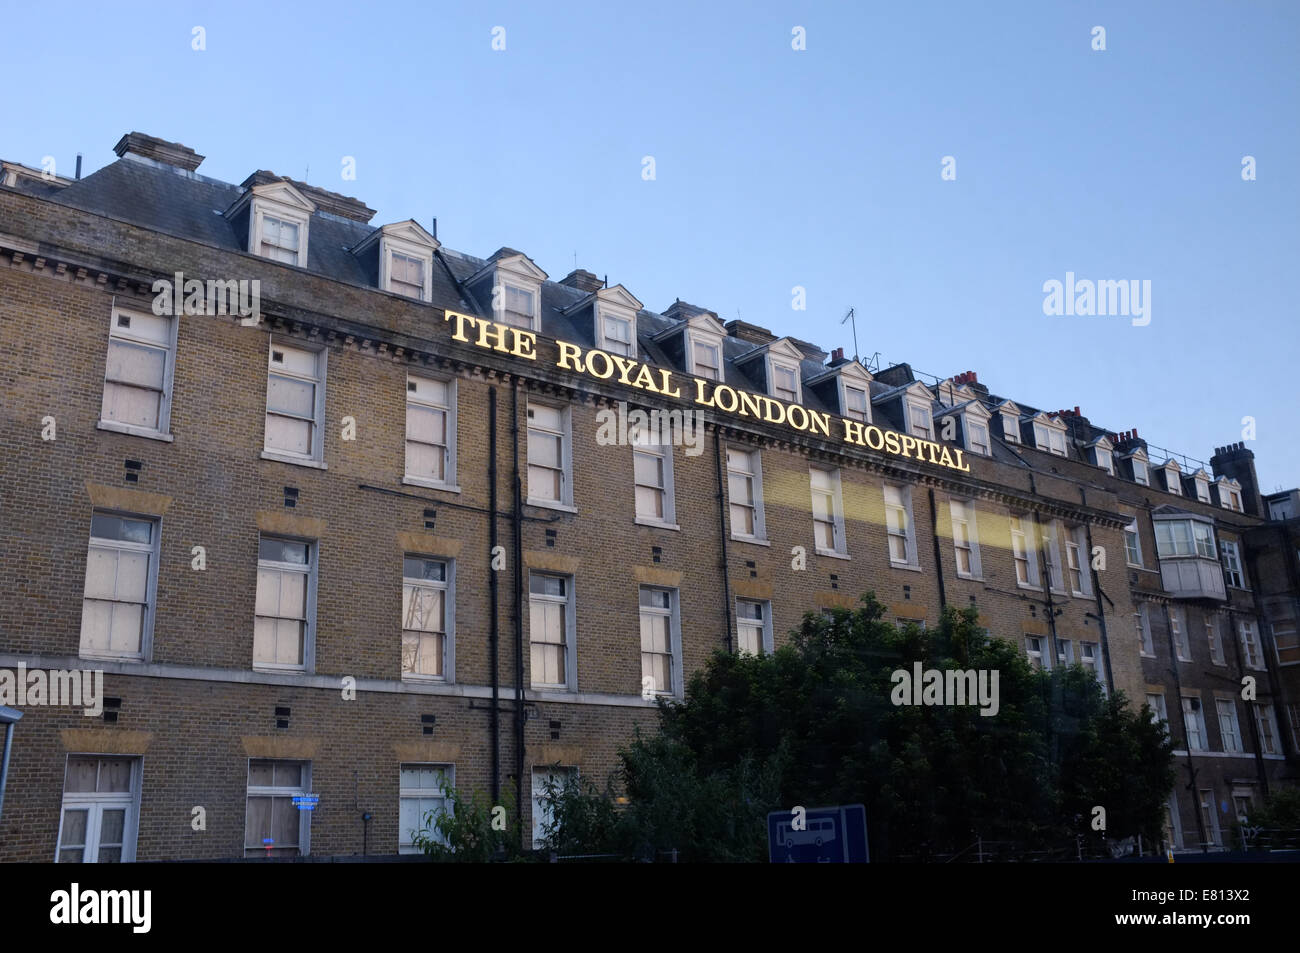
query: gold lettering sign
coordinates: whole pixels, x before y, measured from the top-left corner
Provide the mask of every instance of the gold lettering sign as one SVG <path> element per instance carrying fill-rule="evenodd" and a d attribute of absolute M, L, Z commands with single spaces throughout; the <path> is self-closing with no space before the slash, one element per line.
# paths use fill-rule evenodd
<path fill-rule="evenodd" d="M 831 436 L 833 415 L 736 389 L 726 384 L 693 377 L 688 387 L 689 398 L 695 405 L 790 428 L 816 436 Z M 617 383 L 678 400 L 684 396 L 671 371 L 597 349 L 585 349 L 569 342 L 558 341 L 557 368 Z M 839 417 L 842 442 L 965 472 L 971 469 L 963 459 L 963 450 Z M 455 327 L 451 339 L 530 360 L 537 360 L 535 332 L 447 310 L 444 318 Z"/>

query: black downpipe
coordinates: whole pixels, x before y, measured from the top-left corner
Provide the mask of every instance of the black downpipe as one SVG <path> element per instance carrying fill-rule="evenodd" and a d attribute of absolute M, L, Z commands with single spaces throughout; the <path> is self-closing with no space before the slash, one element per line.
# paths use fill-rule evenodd
<path fill-rule="evenodd" d="M 721 548 L 721 573 L 724 598 L 724 610 L 726 622 L 725 642 L 728 653 L 732 652 L 732 619 L 728 572 L 729 572 L 728 535 L 726 517 L 726 501 L 723 482 L 721 432 L 720 428 L 715 427 L 715 460 Z"/>
<path fill-rule="evenodd" d="M 500 803 L 500 736 L 499 713 L 499 587 L 498 572 L 493 564 L 498 543 L 497 508 L 497 388 L 492 386 L 489 391 L 489 450 L 488 473 L 489 499 L 489 581 L 491 610 L 490 615 L 490 639 L 492 702 L 491 715 L 492 801 L 494 805 Z"/>
<path fill-rule="evenodd" d="M 516 747 L 516 815 L 522 832 L 522 793 L 525 755 L 524 732 L 525 717 L 524 706 L 522 603 L 522 492 L 519 462 L 518 382 L 514 381 L 512 392 L 512 436 L 513 482 L 512 527 L 514 557 L 513 583 L 515 644 L 515 725 Z"/>
<path fill-rule="evenodd" d="M 946 609 L 947 605 L 945 586 L 942 566 L 941 549 L 937 528 L 937 514 L 934 490 L 930 488 L 928 492 L 936 573 L 941 613 Z"/>
<path fill-rule="evenodd" d="M 1096 614 L 1099 625 L 1102 654 L 1107 683 L 1113 693 L 1115 689 L 1108 641 L 1108 632 L 1103 604 L 1103 596 L 1098 573 L 1094 566 L 1092 557 L 1093 545 L 1090 524 L 1085 524 L 1086 538 L 1092 583 L 1096 604 Z"/>

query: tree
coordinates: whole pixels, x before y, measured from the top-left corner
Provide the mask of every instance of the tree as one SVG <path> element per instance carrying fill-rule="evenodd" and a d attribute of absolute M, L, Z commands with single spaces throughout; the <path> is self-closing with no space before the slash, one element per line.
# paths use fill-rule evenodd
<path fill-rule="evenodd" d="M 425 827 L 416 834 L 413 840 L 429 859 L 441 862 L 460 862 L 483 863 L 495 860 L 518 860 L 524 858 L 521 846 L 521 823 L 518 817 L 510 818 L 506 806 L 514 801 L 514 783 L 508 783 L 502 790 L 500 804 L 494 805 L 484 792 L 475 790 L 469 797 L 452 787 L 446 794 L 447 808 L 443 811 L 428 811 L 423 819 Z"/>

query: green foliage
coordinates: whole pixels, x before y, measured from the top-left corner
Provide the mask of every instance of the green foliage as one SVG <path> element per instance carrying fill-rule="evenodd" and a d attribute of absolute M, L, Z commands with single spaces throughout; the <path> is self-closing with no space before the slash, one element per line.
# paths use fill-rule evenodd
<path fill-rule="evenodd" d="M 1249 828 L 1255 828 L 1252 846 L 1292 846 L 1300 837 L 1300 787 L 1285 787 L 1273 790 L 1263 804 L 1250 812 L 1247 819 Z"/>
<path fill-rule="evenodd" d="M 504 809 L 504 825 L 499 819 L 502 814 L 485 794 L 476 790 L 468 797 L 453 787 L 447 793 L 448 810 L 440 813 L 431 811 L 423 817 L 424 829 L 416 833 L 414 842 L 432 861 L 482 863 L 496 860 L 517 860 L 522 858 L 520 818 L 510 816 L 515 796 L 513 783 L 508 783 L 501 791 L 501 805 Z"/>
<path fill-rule="evenodd" d="M 772 811 L 862 802 L 867 809 L 872 856 L 877 859 L 920 859 L 959 851 L 980 838 L 1015 843 L 1023 850 L 1073 843 L 1075 834 L 1091 835 L 1092 808 L 1107 809 L 1107 838 L 1158 837 L 1164 803 L 1173 784 L 1172 746 L 1146 709 L 1133 713 L 1121 693 L 1107 699 L 1093 676 L 1078 665 L 1041 672 L 1033 669 L 1015 644 L 986 637 L 974 609 L 946 611 L 935 630 L 893 625 L 883 620 L 884 607 L 869 594 L 858 609 L 806 615 L 790 643 L 771 655 L 757 657 L 718 652 L 688 682 L 683 703 L 660 703 L 661 732 L 621 750 L 619 777 L 629 803 L 616 806 L 613 783 L 601 794 L 590 786 L 560 791 L 548 845 L 560 854 L 607 853 L 643 858 L 676 847 L 683 860 L 748 861 L 767 857 L 766 814 Z M 989 717 L 976 705 L 894 705 L 892 673 L 923 668 L 997 671 L 998 712 Z"/>

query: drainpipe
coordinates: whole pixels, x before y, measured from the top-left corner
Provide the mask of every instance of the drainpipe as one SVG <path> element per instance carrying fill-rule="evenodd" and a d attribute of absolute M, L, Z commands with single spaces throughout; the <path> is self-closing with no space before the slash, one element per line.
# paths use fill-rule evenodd
<path fill-rule="evenodd" d="M 724 611 L 726 623 L 725 634 L 725 643 L 728 654 L 732 651 L 732 619 L 728 571 L 729 571 L 728 536 L 726 517 L 726 502 L 723 483 L 722 460 L 721 429 L 715 425 L 715 465 L 717 484 L 717 496 L 719 511 L 719 521 L 721 548 L 721 573 L 724 598 Z"/>
<path fill-rule="evenodd" d="M 22 711 L 4 706 L 0 706 L 0 724 L 4 725 L 4 741 L 3 752 L 0 756 L 0 815 L 2 817 L 4 796 L 11 753 L 12 738 L 16 723 L 24 716 Z"/>
<path fill-rule="evenodd" d="M 936 571 L 941 613 L 947 606 L 945 587 L 942 565 L 941 550 L 937 527 L 937 516 L 935 496 L 933 488 L 928 488 L 928 495 Z"/>
<path fill-rule="evenodd" d="M 1177 656 L 1167 602 L 1162 602 L 1161 606 L 1166 629 L 1171 672 L 1177 697 L 1177 706 L 1182 725 L 1187 753 L 1187 765 L 1189 780 L 1188 787 L 1192 795 L 1192 805 L 1201 842 L 1202 853 L 1208 854 L 1208 839 L 1200 804 L 1199 793 L 1196 784 L 1196 771 L 1193 761 L 1186 719 L 1182 707 L 1181 685 L 1178 669 Z M 1201 701 L 1202 717 L 1205 721 L 1205 707 L 1203 697 Z M 1208 730 L 1208 720 L 1206 726 Z"/>
<path fill-rule="evenodd" d="M 489 447 L 488 470 L 489 502 L 489 548 L 490 636 L 492 706 L 490 718 L 492 772 L 492 804 L 498 804 L 500 799 L 499 656 L 499 587 L 498 572 L 493 565 L 498 541 L 497 514 L 498 510 L 497 491 L 497 389 L 494 385 L 489 391 Z"/>
<path fill-rule="evenodd" d="M 525 755 L 524 730 L 523 634 L 522 623 L 522 491 L 519 464 L 519 452 L 518 379 L 513 382 L 512 399 L 513 500 L 512 525 L 514 557 L 513 585 L 514 607 L 516 696 L 515 701 L 516 769 L 516 815 L 522 832 L 522 792 Z"/>
<path fill-rule="evenodd" d="M 1099 624 L 1101 648 L 1107 683 L 1111 692 L 1115 691 L 1111 661 L 1108 644 L 1108 633 L 1103 604 L 1103 599 L 1099 576 L 1092 559 L 1093 545 L 1090 522 L 1085 522 L 1085 534 L 1088 551 L 1086 555 L 1090 566 L 1090 573 L 1096 604 L 1096 616 Z M 1081 501 L 1086 505 L 1086 497 L 1084 488 L 1080 487 L 1080 493 Z"/>

